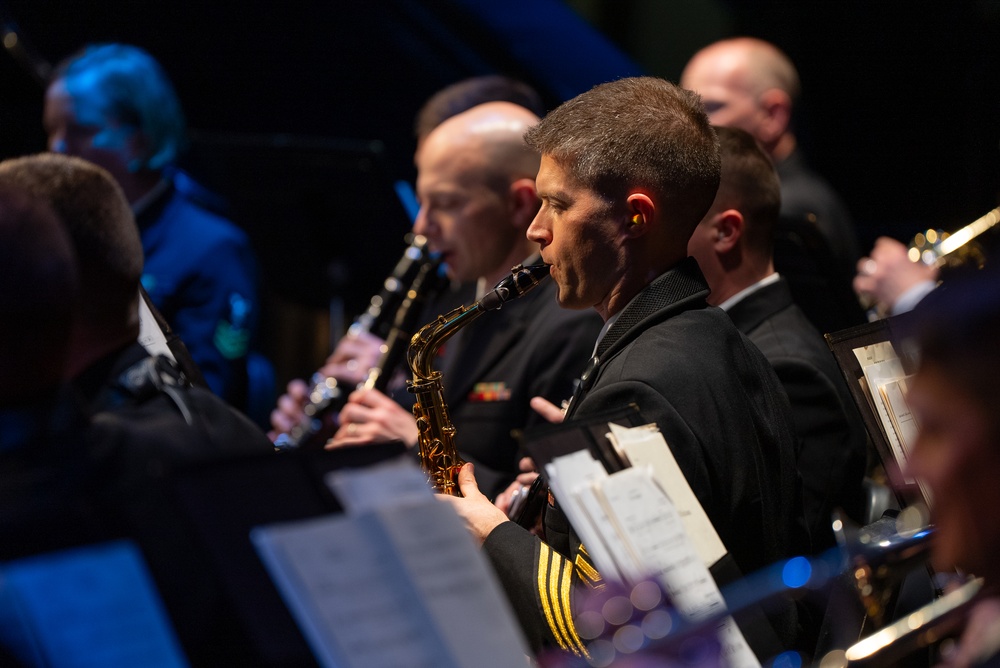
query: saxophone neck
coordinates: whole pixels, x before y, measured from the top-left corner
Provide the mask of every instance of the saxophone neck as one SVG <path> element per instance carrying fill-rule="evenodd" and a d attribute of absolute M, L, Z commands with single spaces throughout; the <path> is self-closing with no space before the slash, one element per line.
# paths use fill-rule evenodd
<path fill-rule="evenodd" d="M 460 306 L 422 327 L 412 338 L 407 353 L 407 362 L 413 374 L 414 380 L 427 380 L 434 373 L 433 366 L 434 358 L 439 348 L 456 333 L 484 313 L 478 303 L 468 306 Z"/>
<path fill-rule="evenodd" d="M 434 356 L 439 348 L 459 330 L 466 326 L 485 312 L 499 309 L 506 302 L 524 295 L 539 284 L 549 273 L 549 266 L 543 264 L 526 267 L 519 265 L 512 268 L 511 274 L 497 283 L 493 289 L 476 302 L 468 306 L 461 306 L 429 323 L 419 330 L 412 338 L 407 354 L 407 360 L 415 380 L 427 380 L 433 372 L 432 368 Z"/>
<path fill-rule="evenodd" d="M 495 287 L 476 303 L 476 307 L 484 311 L 498 310 L 503 304 L 512 299 L 522 296 L 535 287 L 549 275 L 550 267 L 544 264 L 527 266 L 517 265 L 511 269 L 511 274 L 497 283 Z"/>

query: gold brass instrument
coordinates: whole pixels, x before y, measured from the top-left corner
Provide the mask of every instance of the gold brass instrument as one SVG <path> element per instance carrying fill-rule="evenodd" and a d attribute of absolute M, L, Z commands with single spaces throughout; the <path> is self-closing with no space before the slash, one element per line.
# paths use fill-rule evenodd
<path fill-rule="evenodd" d="M 947 266 L 970 265 L 981 267 L 985 261 L 982 249 L 972 242 L 982 234 L 1000 222 L 1000 207 L 997 207 L 978 219 L 951 234 L 934 230 L 928 230 L 915 236 L 908 249 L 908 256 L 911 261 L 938 268 Z"/>
<path fill-rule="evenodd" d="M 986 260 L 983 250 L 975 240 L 1000 222 L 1000 206 L 952 233 L 932 229 L 916 234 L 908 246 L 907 255 L 910 261 L 939 269 L 947 269 L 959 267 L 969 267 L 982 268 Z M 862 307 L 867 311 L 870 321 L 888 316 L 888 306 L 876 301 L 873 295 L 861 294 L 860 299 Z"/>
<path fill-rule="evenodd" d="M 521 296 L 539 284 L 550 273 L 547 264 L 525 267 L 518 265 L 512 268 L 510 276 L 506 277 L 481 299 L 470 306 L 460 306 L 423 327 L 412 338 L 406 355 L 413 380 L 408 382 L 408 389 L 417 399 L 412 411 L 417 422 L 419 454 L 421 464 L 437 492 L 461 497 L 457 482 L 458 471 L 464 463 L 455 447 L 455 427 L 451 422 L 443 395 L 442 373 L 432 368 L 437 352 L 446 341 L 485 312 L 499 309 L 505 302 Z"/>
<path fill-rule="evenodd" d="M 846 518 L 838 514 L 834 522 L 834 531 L 846 557 L 845 570 L 862 605 L 866 619 L 861 631 L 881 628 L 888 621 L 887 617 L 894 606 L 898 585 L 910 571 L 927 563 L 934 534 L 933 528 L 925 526 L 910 530 L 905 529 L 910 517 L 926 517 L 926 510 L 919 506 L 911 506 L 898 518 L 885 517 L 864 527 L 858 528 L 849 527 Z"/>
<path fill-rule="evenodd" d="M 977 596 L 982 589 L 983 579 L 973 579 L 931 603 L 907 615 L 856 643 L 842 652 L 828 654 L 820 664 L 822 668 L 867 668 L 893 665 L 913 652 L 930 646 L 960 633 L 970 609 L 978 600 Z"/>

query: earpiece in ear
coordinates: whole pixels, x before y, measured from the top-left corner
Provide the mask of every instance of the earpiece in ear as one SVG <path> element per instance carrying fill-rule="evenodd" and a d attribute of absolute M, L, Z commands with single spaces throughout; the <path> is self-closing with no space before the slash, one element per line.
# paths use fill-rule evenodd
<path fill-rule="evenodd" d="M 643 222 L 643 218 L 642 214 L 636 214 L 632 216 L 631 223 L 633 225 L 638 225 L 642 223 Z"/>

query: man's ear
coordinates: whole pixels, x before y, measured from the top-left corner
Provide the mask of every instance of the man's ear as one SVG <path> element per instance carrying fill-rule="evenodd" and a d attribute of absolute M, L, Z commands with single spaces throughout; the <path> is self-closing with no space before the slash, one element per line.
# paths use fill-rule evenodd
<path fill-rule="evenodd" d="M 514 226 L 521 230 L 526 230 L 539 210 L 539 201 L 534 180 L 530 178 L 520 178 L 511 183 L 509 190 L 509 196 L 512 209 L 511 219 Z"/>
<path fill-rule="evenodd" d="M 759 139 L 764 145 L 769 145 L 786 133 L 791 123 L 792 101 L 785 91 L 775 88 L 762 91 L 758 99 L 759 106 L 764 112 L 764 118 L 758 129 Z"/>
<path fill-rule="evenodd" d="M 630 238 L 637 238 L 647 233 L 655 222 L 656 208 L 652 200 L 647 194 L 640 192 L 633 192 L 627 196 L 626 201 L 628 219 L 625 226 L 625 235 Z"/>
<path fill-rule="evenodd" d="M 144 133 L 136 129 L 130 129 L 124 140 L 124 149 L 128 156 L 127 168 L 130 172 L 134 173 L 148 167 L 153 167 L 149 164 L 154 161 L 155 156 L 150 156 L 149 142 Z"/>
<path fill-rule="evenodd" d="M 715 215 L 712 223 L 713 231 L 712 241 L 713 247 L 717 253 L 726 253 L 739 245 L 745 228 L 745 221 L 741 212 L 735 209 L 727 209 Z"/>

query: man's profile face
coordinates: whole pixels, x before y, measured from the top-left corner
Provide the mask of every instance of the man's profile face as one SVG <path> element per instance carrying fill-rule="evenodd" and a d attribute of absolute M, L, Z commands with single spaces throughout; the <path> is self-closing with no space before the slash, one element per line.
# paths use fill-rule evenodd
<path fill-rule="evenodd" d="M 516 232 L 511 220 L 511 202 L 507 192 L 497 189 L 503 179 L 491 178 L 481 147 L 474 145 L 456 145 L 432 133 L 416 155 L 418 174 L 416 187 L 420 208 L 413 231 L 426 236 L 432 250 L 440 254 L 451 278 L 460 281 L 474 281 L 481 277 L 490 278 L 499 271 L 509 270 L 506 264 Z"/>
<path fill-rule="evenodd" d="M 578 182 L 567 169 L 547 155 L 543 155 L 536 182 L 538 195 L 543 204 L 528 230 L 528 238 L 540 244 L 543 261 L 551 266 L 551 275 L 558 287 L 558 301 L 562 307 L 580 309 L 605 304 L 613 287 L 625 269 L 621 246 L 623 241 L 624 213 L 615 217 L 612 207 L 591 190 Z"/>
<path fill-rule="evenodd" d="M 714 125 L 739 128 L 760 139 L 760 126 L 764 119 L 764 112 L 752 87 L 743 59 L 734 53 L 719 52 L 696 56 L 687 66 L 682 74 L 680 86 L 699 94 L 701 98 L 710 122 Z"/>
<path fill-rule="evenodd" d="M 995 571 L 997 567 L 993 562 L 1000 553 L 1000 516 L 995 511 L 1000 495 L 997 485 L 1000 478 L 1000 447 L 991 428 L 993 421 L 946 369 L 930 365 L 921 369 L 910 384 L 907 400 L 918 422 L 919 432 L 911 451 L 907 473 L 919 478 L 930 488 L 932 496 L 931 517 L 936 529 L 933 547 L 934 564 L 940 571 L 960 567 L 974 574 L 984 575 L 987 569 Z"/>
<path fill-rule="evenodd" d="M 48 149 L 53 152 L 81 158 L 105 168 L 118 180 L 130 171 L 130 163 L 139 157 L 136 151 L 136 132 L 134 128 L 120 124 L 106 116 L 93 96 L 71 94 L 63 80 L 56 80 L 48 89 L 45 96 L 43 121 L 48 140 Z"/>

